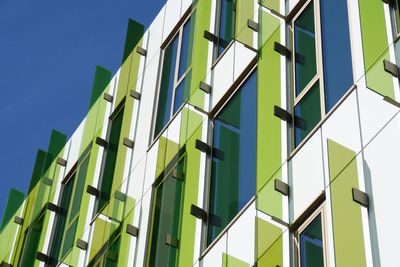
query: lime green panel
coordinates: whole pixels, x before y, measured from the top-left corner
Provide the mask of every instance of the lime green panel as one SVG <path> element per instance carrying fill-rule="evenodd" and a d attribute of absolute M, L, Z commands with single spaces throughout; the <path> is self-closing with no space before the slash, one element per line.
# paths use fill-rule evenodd
<path fill-rule="evenodd" d="M 189 47 L 193 44 L 193 51 L 196 51 L 192 55 L 192 77 L 190 89 L 190 96 L 189 103 L 200 108 L 204 108 L 204 101 L 205 93 L 199 89 L 199 83 L 205 79 L 207 72 L 208 48 L 209 42 L 203 36 L 205 30 L 209 30 L 210 26 L 211 6 L 211 0 L 204 0 L 200 1 L 197 1 L 194 8 L 194 12 L 191 19 L 195 18 L 194 24 L 192 20 L 194 27 L 193 41 L 194 42 L 190 42 Z"/>
<path fill-rule="evenodd" d="M 18 229 L 22 228 L 15 223 L 14 222 L 14 216 L 18 215 L 19 217 L 23 206 L 19 206 L 14 212 L 11 216 L 12 216 L 8 222 L 3 227 L 0 233 L 0 261 L 1 263 L 3 259 L 4 260 L 8 263 L 8 259 L 11 255 L 10 256 L 11 251 L 16 247 L 13 248 L 13 246 L 14 238 L 18 243 L 18 239 L 21 231 Z M 14 250 L 13 254 L 14 256 L 17 253 Z M 17 195 L 21 194 L 23 193 L 18 192 Z M 13 198 L 10 198 L 10 196 L 8 201 L 9 201 Z M 21 196 L 15 196 L 18 198 Z"/>
<path fill-rule="evenodd" d="M 260 4 L 265 7 L 269 9 L 275 10 L 276 11 L 280 11 L 280 0 L 260 0 Z"/>
<path fill-rule="evenodd" d="M 254 31 L 247 26 L 247 23 L 249 19 L 253 20 L 254 14 L 254 1 L 244 0 L 236 0 L 236 20 L 235 31 L 236 40 L 244 44 L 248 45 L 252 47 L 253 45 L 253 35 Z"/>
<path fill-rule="evenodd" d="M 282 229 L 258 217 L 257 216 L 256 223 L 256 231 L 257 259 L 261 259 L 260 258 L 278 239 L 282 234 Z"/>
<path fill-rule="evenodd" d="M 281 23 L 279 19 L 272 15 L 268 13 L 263 11 L 260 8 L 259 15 L 260 26 L 259 33 L 260 31 L 259 36 L 258 40 L 259 40 L 258 48 L 262 48 L 265 44 L 272 36 L 278 29 Z"/>
<path fill-rule="evenodd" d="M 394 97 L 394 90 L 391 76 L 384 72 L 383 64 L 381 60 L 383 55 L 388 47 L 388 41 L 384 10 L 384 2 L 382 1 L 359 0 L 361 27 L 365 69 L 366 71 L 367 87 L 383 95 Z M 370 72 L 377 61 L 378 68 Z"/>
<path fill-rule="evenodd" d="M 267 251 L 258 261 L 257 267 L 272 267 L 283 266 L 283 246 L 282 237 L 278 238 L 274 243 Z"/>
<path fill-rule="evenodd" d="M 178 254 L 179 261 L 179 266 L 192 266 L 194 259 L 194 244 L 196 225 L 196 218 L 190 214 L 191 204 L 197 204 L 199 183 L 200 161 L 200 151 L 194 147 L 196 139 L 201 139 L 202 133 L 202 126 L 200 125 L 187 142 L 186 145 L 186 163 L 184 187 L 184 193 L 182 213 L 180 248 Z"/>
<path fill-rule="evenodd" d="M 336 266 L 366 266 L 362 220 L 361 215 L 361 206 L 352 200 L 352 188 L 358 188 L 358 178 L 356 158 L 355 152 L 333 141 L 328 139 L 328 146 L 329 168 L 330 180 L 335 179 L 330 186 L 331 194 L 333 227 Z"/>
<path fill-rule="evenodd" d="M 274 51 L 274 42 L 280 40 L 280 31 L 278 27 L 266 44 L 262 47 L 258 67 L 258 87 L 257 118 L 257 191 L 259 191 L 262 187 L 280 167 L 281 161 L 281 122 L 273 113 L 274 105 L 280 106 L 281 89 L 280 88 L 280 54 Z"/>
<path fill-rule="evenodd" d="M 274 185 L 274 180 L 277 179 L 281 180 L 281 169 L 279 169 L 272 177 L 260 190 L 257 195 L 256 204 L 256 208 L 261 211 L 269 215 L 282 219 L 282 194 L 276 191 Z"/>
<path fill-rule="evenodd" d="M 249 267 L 252 266 L 247 263 L 228 254 L 224 253 L 222 254 L 223 260 L 222 266 L 225 267 Z"/>
<path fill-rule="evenodd" d="M 132 252 L 131 243 L 135 237 L 132 236 L 126 233 L 125 230 L 128 224 L 132 224 L 134 218 L 135 212 L 134 208 L 126 217 L 124 220 L 122 228 L 121 239 L 121 245 L 118 258 L 119 258 L 118 262 L 118 266 L 125 267 L 123 266 L 128 266 L 128 262 L 129 256 Z"/>

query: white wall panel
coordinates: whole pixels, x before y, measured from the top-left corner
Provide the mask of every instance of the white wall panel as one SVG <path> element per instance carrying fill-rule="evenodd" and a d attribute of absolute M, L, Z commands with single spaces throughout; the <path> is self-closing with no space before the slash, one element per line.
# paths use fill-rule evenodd
<path fill-rule="evenodd" d="M 244 46 L 244 44 L 237 42 L 234 43 L 235 48 L 234 63 L 234 80 L 235 80 L 242 74 L 245 69 L 256 56 L 257 54 L 256 52 Z"/>
<path fill-rule="evenodd" d="M 191 4 L 192 4 L 193 0 L 182 0 L 181 7 L 181 16 L 187 11 Z"/>
<path fill-rule="evenodd" d="M 163 37 L 163 42 L 165 41 L 168 36 L 172 31 L 172 30 L 177 24 L 181 16 L 180 9 L 181 11 L 181 0 L 168 0 L 166 4 L 166 12 L 164 24 Z"/>
<path fill-rule="evenodd" d="M 147 155 L 146 163 L 146 167 L 144 179 L 143 192 L 142 194 L 145 194 L 151 186 L 154 181 L 156 173 L 157 163 L 158 154 L 159 148 L 159 140 L 157 140 L 157 141 L 151 148 L 148 152 Z"/>
<path fill-rule="evenodd" d="M 304 210 L 319 196 L 324 189 L 323 157 L 321 141 L 321 130 L 318 130 L 296 154 L 289 163 L 289 175 L 290 197 L 290 222 L 292 222 L 301 215 Z"/>
<path fill-rule="evenodd" d="M 364 170 L 366 189 L 370 197 L 369 219 L 372 248 L 375 262 L 380 257 L 380 266 L 395 266 L 398 261 L 398 241 L 400 238 L 400 232 L 396 231 L 400 217 L 399 213 L 397 212 L 400 201 L 400 194 L 396 193 L 400 186 L 400 181 L 397 176 L 400 171 L 399 159 L 400 143 L 400 119 L 398 114 L 379 134 L 364 150 Z M 379 245 L 379 255 L 377 255 L 378 251 L 376 245 Z"/>
<path fill-rule="evenodd" d="M 81 143 L 85 126 L 86 117 L 80 124 L 70 139 L 71 140 L 71 144 L 67 160 L 66 173 L 67 173 L 71 170 L 72 166 L 76 163 L 79 157 L 79 153 L 81 148 Z"/>
<path fill-rule="evenodd" d="M 147 51 L 146 62 L 146 66 L 150 63 L 155 55 L 159 52 L 162 41 L 163 28 L 165 16 L 165 11 L 166 7 L 164 6 L 158 14 L 157 16 L 152 23 L 147 31 L 148 33 Z"/>
<path fill-rule="evenodd" d="M 255 201 L 238 219 L 231 227 L 228 231 L 227 254 L 247 263 L 251 266 L 255 261 L 255 230 L 256 212 Z"/>
<path fill-rule="evenodd" d="M 222 266 L 223 260 L 223 253 L 226 253 L 227 243 L 227 235 L 226 232 L 203 258 L 200 262 L 199 266 L 201 267 Z"/>

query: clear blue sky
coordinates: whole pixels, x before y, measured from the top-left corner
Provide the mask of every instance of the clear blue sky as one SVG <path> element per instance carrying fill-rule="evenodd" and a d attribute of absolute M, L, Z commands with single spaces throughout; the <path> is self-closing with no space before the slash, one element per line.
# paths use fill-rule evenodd
<path fill-rule="evenodd" d="M 0 115 L 0 138 L 1 142 L 0 163 L 0 222 L 4 210 L 9 190 L 13 187 L 25 193 L 28 188 L 37 149 L 47 150 L 51 129 L 56 129 L 70 137 L 88 111 L 90 93 L 96 64 L 115 72 L 121 64 L 128 17 L 145 24 L 146 30 L 167 0 L 122 0 L 118 1 L 102 0 L 71 0 L 65 1 L 43 0 L 38 1 L 26 0 L 1 0 L 0 5 L 0 90 L 1 94 Z"/>

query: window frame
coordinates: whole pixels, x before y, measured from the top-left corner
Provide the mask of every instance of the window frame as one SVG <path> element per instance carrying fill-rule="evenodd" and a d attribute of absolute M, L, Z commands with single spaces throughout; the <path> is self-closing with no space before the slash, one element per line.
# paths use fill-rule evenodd
<path fill-rule="evenodd" d="M 250 65 L 248 69 L 244 70 L 244 74 L 242 77 L 236 84 L 232 85 L 233 90 L 228 90 L 228 97 L 225 99 L 221 99 L 223 102 L 212 115 L 209 119 L 210 120 L 209 125 L 210 125 L 208 139 L 211 144 L 211 149 L 213 152 L 214 128 L 214 124 L 215 120 L 222 111 L 250 77 L 254 72 L 258 70 L 258 66 L 257 61 L 253 61 Z M 212 241 L 208 245 L 208 240 L 209 222 L 207 221 L 203 226 L 201 250 L 202 251 L 201 255 L 204 256 L 218 241 L 229 229 L 236 220 L 248 209 L 249 205 L 255 201 L 256 191 L 255 194 L 237 213 L 231 220 Z M 204 199 L 204 206 L 208 214 L 210 207 L 211 188 L 212 166 L 213 156 L 211 151 L 211 153 L 210 157 L 209 155 L 207 161 L 206 179 Z"/>
<path fill-rule="evenodd" d="M 321 214 L 321 230 L 322 236 L 323 252 L 323 256 L 324 266 L 329 266 L 329 252 L 328 254 L 329 248 L 328 234 L 327 217 L 327 208 L 325 202 L 323 202 L 313 211 L 311 215 L 306 218 L 307 219 L 300 224 L 298 228 L 293 231 L 292 241 L 293 247 L 293 256 L 294 266 L 299 267 L 303 267 L 301 265 L 301 261 L 300 244 L 299 240 L 300 238 L 300 234 Z"/>
<path fill-rule="evenodd" d="M 153 141 L 158 139 L 162 134 L 168 126 L 170 122 L 179 111 L 185 105 L 186 99 L 184 99 L 182 104 L 176 108 L 176 112 L 174 112 L 174 102 L 177 88 L 178 88 L 192 70 L 193 61 L 190 61 L 190 65 L 187 66 L 185 71 L 180 78 L 179 76 L 179 72 L 182 43 L 184 28 L 188 21 L 192 19 L 195 11 L 190 8 L 186 14 L 182 18 L 177 27 L 173 30 L 171 35 L 166 39 L 165 43 L 161 45 L 161 52 L 159 68 L 158 73 L 157 86 L 154 109 L 154 114 L 152 122 L 152 132 L 151 136 Z M 173 89 L 171 101 L 171 106 L 169 112 L 169 120 L 156 136 L 156 128 L 158 113 L 162 81 L 163 77 L 163 70 L 164 66 L 165 52 L 167 49 L 173 42 L 178 37 L 178 42 L 176 56 L 174 74 Z M 194 21 L 189 22 L 193 25 Z"/>
<path fill-rule="evenodd" d="M 320 121 L 324 120 L 329 112 L 325 112 L 325 101 L 324 78 L 322 42 L 321 22 L 320 13 L 320 0 L 307 0 L 292 19 L 289 25 L 292 38 L 290 43 L 293 49 L 291 60 L 291 71 L 292 85 L 290 91 L 293 97 L 290 97 L 293 117 L 295 116 L 295 107 L 299 104 L 312 89 L 315 85 L 319 84 L 320 116 Z M 313 5 L 314 13 L 315 43 L 316 63 L 316 74 L 301 91 L 296 97 L 296 65 L 295 34 L 294 30 L 295 26 L 295 21 L 300 17 L 303 12 L 311 3 Z M 296 128 L 294 124 L 291 130 L 291 147 L 290 151 L 293 152 L 304 143 L 313 132 L 314 127 L 296 146 L 295 134 Z"/>

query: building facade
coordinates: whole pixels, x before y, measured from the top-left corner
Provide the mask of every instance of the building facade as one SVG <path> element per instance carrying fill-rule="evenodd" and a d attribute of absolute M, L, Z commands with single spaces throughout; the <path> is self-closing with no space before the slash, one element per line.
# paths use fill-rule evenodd
<path fill-rule="evenodd" d="M 397 40 L 400 32 L 398 0 L 169 0 L 147 30 L 137 22 L 129 22 L 122 66 L 115 75 L 100 66 L 96 68 L 88 114 L 70 138 L 57 131 L 52 132 L 47 151 L 38 151 L 27 197 L 15 191 L 11 191 L 0 233 L 0 263 L 4 266 L 205 266 L 251 266 L 398 266 L 397 252 L 399 240 L 397 206 L 400 202 L 397 153 L 400 149 L 400 132 L 399 49 Z"/>

